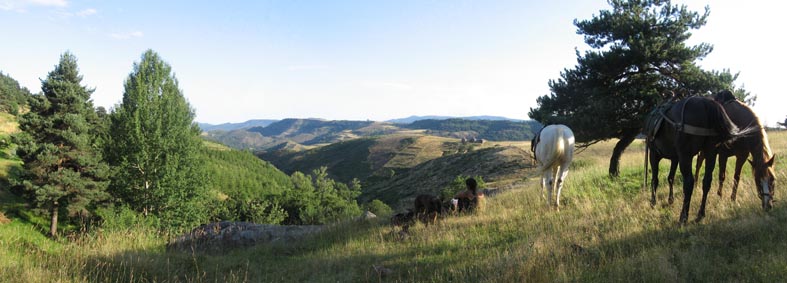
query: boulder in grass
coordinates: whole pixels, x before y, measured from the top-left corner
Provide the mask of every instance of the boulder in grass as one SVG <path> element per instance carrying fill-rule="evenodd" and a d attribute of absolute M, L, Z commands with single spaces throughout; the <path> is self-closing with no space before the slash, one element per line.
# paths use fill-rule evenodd
<path fill-rule="evenodd" d="M 272 243 L 278 243 L 282 242 L 287 243 L 298 240 L 308 235 L 316 233 L 322 230 L 324 226 L 316 225 L 284 225 L 258 224 L 246 222 L 232 222 L 224 221 L 202 225 L 185 234 L 175 238 L 167 244 L 167 251 L 223 253 L 233 249 L 249 247 L 259 244 Z"/>

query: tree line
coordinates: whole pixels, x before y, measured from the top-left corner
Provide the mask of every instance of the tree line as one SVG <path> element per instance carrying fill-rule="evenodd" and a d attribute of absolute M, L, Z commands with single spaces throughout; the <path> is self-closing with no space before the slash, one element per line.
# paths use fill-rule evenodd
<path fill-rule="evenodd" d="M 361 211 L 356 199 L 361 189 L 358 180 L 345 184 L 327 178 L 327 168 L 321 168 L 307 174 L 296 172 L 289 176 L 247 152 L 206 147 L 194 118 L 195 112 L 186 100 L 171 67 L 155 51 L 147 50 L 125 80 L 122 101 L 110 110 L 92 105 L 91 95 L 95 90 L 82 84 L 76 57 L 70 52 L 64 53 L 55 67 L 41 83 L 41 93 L 32 95 L 21 90 L 13 79 L 0 76 L 4 106 L 15 109 L 24 102 L 30 110 L 18 118 L 21 132 L 13 137 L 17 154 L 23 163 L 21 171 L 12 178 L 13 192 L 25 197 L 39 214 L 49 217 L 51 236 L 58 236 L 58 222 L 62 220 L 85 227 L 113 219 L 101 216 L 134 214 L 163 230 L 179 232 L 209 221 L 249 221 L 265 223 L 302 224 L 321 224 L 359 215 Z M 6 91 L 6 84 L 21 91 Z M 13 105 L 6 97 L 15 98 Z"/>

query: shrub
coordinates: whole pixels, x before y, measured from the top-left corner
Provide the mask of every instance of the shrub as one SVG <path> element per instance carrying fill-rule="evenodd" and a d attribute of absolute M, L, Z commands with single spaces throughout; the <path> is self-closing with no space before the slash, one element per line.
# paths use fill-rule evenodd
<path fill-rule="evenodd" d="M 392 208 L 383 202 L 377 199 L 375 199 L 370 202 L 364 205 L 364 209 L 369 211 L 380 217 L 386 217 L 392 215 L 393 211 Z"/>

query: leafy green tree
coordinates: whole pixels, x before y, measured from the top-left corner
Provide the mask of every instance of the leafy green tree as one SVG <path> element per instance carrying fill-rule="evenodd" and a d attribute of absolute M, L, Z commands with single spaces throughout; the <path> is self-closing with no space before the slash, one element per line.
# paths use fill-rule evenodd
<path fill-rule="evenodd" d="M 169 229 L 187 228 L 198 224 L 207 218 L 205 206 L 201 201 L 205 199 L 204 161 L 199 158 L 198 152 L 202 145 L 199 128 L 194 121 L 194 111 L 187 102 L 178 86 L 178 82 L 172 73 L 170 65 L 166 63 L 151 49 L 143 54 L 140 62 L 134 64 L 134 69 L 125 82 L 125 88 L 122 101 L 110 115 L 110 140 L 106 149 L 108 159 L 114 167 L 112 182 L 110 190 L 113 195 L 145 215 L 153 214 L 161 218 L 162 225 Z"/>
<path fill-rule="evenodd" d="M 361 192 L 360 182 L 356 179 L 349 185 L 328 178 L 327 167 L 323 167 L 313 170 L 311 175 L 306 175 L 300 172 L 293 173 L 291 177 L 294 189 L 285 193 L 283 208 L 288 216 L 284 223 L 289 224 L 323 224 L 358 216 L 361 212 L 356 200 Z"/>
<path fill-rule="evenodd" d="M 61 57 L 59 63 L 42 82 L 42 95 L 37 95 L 32 98 L 30 111 L 21 117 L 19 122 L 22 133 L 14 137 L 18 146 L 17 153 L 23 161 L 23 171 L 18 181 L 37 207 L 48 212 L 51 218 L 50 235 L 56 238 L 60 210 L 64 208 L 69 218 L 78 218 L 84 221 L 90 216 L 97 203 L 109 197 L 106 191 L 109 167 L 102 161 L 102 156 L 96 145 L 98 141 L 94 133 L 98 121 L 98 117 L 90 99 L 93 90 L 81 85 L 82 77 L 79 73 L 76 56 L 67 51 Z"/>
<path fill-rule="evenodd" d="M 572 69 L 563 70 L 559 79 L 548 81 L 551 93 L 537 99 L 538 107 L 530 109 L 529 116 L 544 124 L 564 124 L 571 127 L 581 147 L 614 138 L 619 138 L 610 159 L 609 174 L 616 177 L 619 172 L 619 159 L 623 152 L 641 131 L 645 116 L 668 94 L 674 93 L 679 95 L 702 94 L 728 89 L 746 93 L 741 89 L 736 89 L 733 83 L 738 78 L 727 70 L 721 71 L 704 71 L 695 64 L 712 52 L 712 46 L 706 43 L 690 46 L 686 42 L 691 36 L 690 30 L 697 29 L 706 24 L 709 8 L 702 14 L 687 9 L 685 5 L 672 5 L 670 1 L 660 0 L 609 0 L 612 9 L 600 11 L 599 15 L 589 20 L 574 21 L 579 34 L 583 34 L 585 41 L 591 48 L 582 55 L 577 51 L 577 65 Z"/>

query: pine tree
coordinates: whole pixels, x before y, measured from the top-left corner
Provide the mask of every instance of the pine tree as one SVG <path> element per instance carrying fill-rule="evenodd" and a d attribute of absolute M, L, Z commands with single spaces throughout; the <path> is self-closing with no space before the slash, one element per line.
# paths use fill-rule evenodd
<path fill-rule="evenodd" d="M 619 172 L 619 160 L 624 150 L 631 144 L 642 129 L 645 116 L 662 100 L 665 94 L 674 93 L 682 95 L 701 94 L 728 89 L 732 90 L 752 103 L 754 98 L 741 88 L 736 88 L 734 82 L 738 76 L 727 71 L 704 71 L 696 63 L 712 52 L 712 45 L 704 43 L 693 46 L 687 44 L 692 29 L 698 29 L 705 24 L 709 15 L 709 7 L 702 14 L 688 10 L 685 5 L 675 5 L 665 0 L 609 0 L 612 9 L 602 11 L 590 20 L 574 21 L 578 34 L 584 35 L 585 41 L 592 49 L 581 55 L 578 50 L 576 68 L 564 70 L 560 78 L 549 82 L 551 94 L 537 98 L 538 107 L 530 110 L 529 116 L 544 124 L 565 124 L 572 128 L 581 147 L 610 139 L 619 139 L 610 158 L 609 175 L 616 176 Z"/>
<path fill-rule="evenodd" d="M 42 95 L 35 95 L 30 103 L 31 110 L 21 117 L 19 124 L 23 132 L 15 137 L 18 146 L 17 153 L 24 163 L 23 172 L 18 180 L 34 204 L 39 208 L 48 212 L 51 218 L 50 235 L 56 237 L 60 209 L 65 209 L 68 217 L 86 220 L 97 203 L 106 199 L 108 195 L 105 190 L 107 186 L 108 167 L 103 161 L 94 133 L 98 117 L 90 99 L 93 90 L 81 85 L 82 78 L 79 74 L 76 57 L 67 51 L 61 57 L 59 63 L 42 83 Z"/>
<path fill-rule="evenodd" d="M 199 160 L 198 152 L 202 144 L 199 137 L 200 131 L 193 119 L 195 114 L 178 87 L 178 81 L 171 73 L 171 67 L 166 63 L 151 49 L 143 54 L 140 62 L 134 64 L 134 70 L 126 80 L 122 103 L 116 107 L 111 115 L 110 140 L 107 150 L 108 159 L 114 167 L 111 189 L 112 194 L 144 214 L 153 214 L 161 218 L 165 228 L 174 229 L 184 228 L 197 224 L 207 217 L 205 208 L 201 201 L 204 195 L 205 182 L 203 179 L 204 163 Z"/>

